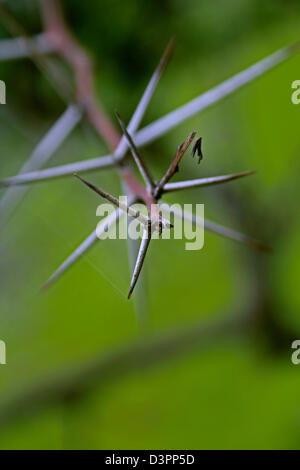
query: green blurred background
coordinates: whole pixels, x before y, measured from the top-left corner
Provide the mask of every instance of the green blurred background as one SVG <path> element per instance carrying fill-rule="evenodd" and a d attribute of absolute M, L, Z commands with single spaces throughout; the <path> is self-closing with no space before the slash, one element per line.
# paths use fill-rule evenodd
<path fill-rule="evenodd" d="M 37 409 L 26 397 L 27 391 L 44 381 L 56 380 L 61 371 L 71 371 L 96 357 L 104 357 L 133 342 L 144 341 L 136 325 L 134 302 L 125 300 L 130 278 L 126 241 L 100 242 L 54 286 L 42 295 L 38 294 L 39 286 L 95 227 L 98 199 L 71 177 L 33 185 L 20 205 L 0 232 L 0 338 L 7 344 L 7 365 L 0 366 L 0 414 L 16 396 L 24 398 L 24 405 L 13 418 L 0 421 L 0 449 L 300 449 L 300 368 L 291 363 L 291 342 L 300 337 L 299 244 L 300 107 L 291 103 L 291 83 L 300 78 L 299 54 L 215 106 L 187 121 L 143 150 L 143 154 L 157 178 L 162 174 L 179 143 L 194 129 L 203 137 L 204 159 L 197 171 L 202 177 L 251 169 L 258 170 L 254 176 L 224 185 L 179 193 L 169 201 L 204 203 L 206 217 L 266 241 L 274 248 L 274 255 L 264 255 L 206 232 L 204 249 L 198 252 L 184 251 L 184 241 L 153 241 L 145 264 L 148 306 L 152 324 L 147 339 L 210 321 L 217 323 L 232 314 L 252 316 L 249 326 L 233 338 L 216 334 L 203 349 L 201 337 L 194 347 L 151 364 L 151 353 L 146 367 L 121 369 L 111 376 L 107 373 L 80 395 L 59 397 L 49 404 L 46 398 Z M 143 121 L 143 126 L 276 50 L 299 39 L 300 5 L 297 0 L 160 0 L 123 2 L 119 0 L 63 0 L 67 21 L 95 62 L 98 93 L 111 117 L 116 107 L 127 123 L 170 37 L 176 34 L 176 48 Z M 7 85 L 7 104 L 0 107 L 1 123 L 0 177 L 16 174 L 48 128 L 64 110 L 65 104 L 47 80 L 29 59 L 0 62 L 0 77 Z M 86 123 L 80 124 L 51 160 L 50 166 L 104 155 L 108 150 Z M 4 2 L 31 35 L 41 31 L 38 2 L 30 0 Z M 121 194 L 119 175 L 113 170 L 89 174 L 90 179 L 115 195 Z M 196 176 L 193 159 L 186 158 L 181 166 L 180 179 Z M 11 37 L 3 20 L 0 28 L 2 39 Z"/>

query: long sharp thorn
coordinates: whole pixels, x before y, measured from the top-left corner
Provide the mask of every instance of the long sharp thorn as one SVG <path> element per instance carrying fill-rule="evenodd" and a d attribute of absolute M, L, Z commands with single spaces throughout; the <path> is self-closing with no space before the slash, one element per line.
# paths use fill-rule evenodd
<path fill-rule="evenodd" d="M 131 296 L 138 279 L 144 262 L 145 258 L 151 239 L 151 235 L 148 230 L 145 230 L 143 236 L 140 247 L 133 274 L 128 295 L 129 300 Z"/>
<path fill-rule="evenodd" d="M 138 219 L 144 226 L 147 226 L 149 222 L 149 218 L 143 215 L 138 211 L 132 208 L 124 202 L 120 201 L 119 199 L 115 197 L 103 190 L 97 187 L 91 183 L 81 177 L 75 173 L 74 176 L 75 176 L 82 182 L 95 192 L 101 196 L 106 199 L 120 209 L 131 216 Z"/>
<path fill-rule="evenodd" d="M 255 173 L 255 171 L 246 171 L 244 172 L 232 174 L 213 177 L 210 177 L 179 182 L 171 183 L 166 184 L 163 188 L 163 193 L 176 191 L 193 188 L 199 187 L 203 187 L 213 185 L 225 183 L 230 181 L 244 177 Z"/>
<path fill-rule="evenodd" d="M 277 51 L 246 69 L 234 75 L 230 78 L 192 100 L 160 118 L 146 126 L 137 133 L 135 141 L 138 147 L 145 145 L 151 142 L 161 136 L 187 119 L 220 101 L 240 88 L 262 75 L 266 72 L 287 59 L 300 50 L 300 40 L 290 45 Z"/>
<path fill-rule="evenodd" d="M 52 275 L 44 284 L 41 289 L 42 292 L 51 285 L 68 269 L 94 245 L 102 234 L 108 230 L 120 217 L 122 213 L 117 209 L 108 216 L 98 225 L 97 230 L 95 230 L 86 238 L 58 268 Z"/>
<path fill-rule="evenodd" d="M 100 225 L 97 227 L 97 231 L 95 230 L 85 239 L 59 267 L 43 285 L 40 290 L 43 291 L 49 287 L 68 269 L 81 257 L 95 244 L 101 235 L 103 233 L 109 229 L 120 217 L 120 210 L 118 209 L 112 213 L 101 222 L 101 227 Z"/>
<path fill-rule="evenodd" d="M 51 168 L 47 168 L 42 170 L 30 172 L 15 176 L 6 178 L 0 181 L 0 187 L 5 187 L 15 185 L 24 185 L 48 180 L 62 177 L 67 176 L 74 175 L 74 173 L 81 172 L 95 171 L 97 169 L 109 168 L 116 165 L 112 155 L 107 155 L 99 158 L 86 160 L 85 162 L 76 162 L 58 166 Z"/>
<path fill-rule="evenodd" d="M 147 285 L 145 276 L 142 271 L 140 275 L 140 280 L 139 284 L 135 293 L 134 303 L 137 323 L 139 329 L 144 331 L 149 323 L 148 293 Z M 138 254 L 140 246 L 139 240 L 135 240 L 130 237 L 127 237 L 127 247 L 129 266 L 131 271 L 133 272 Z M 130 197 L 131 191 L 126 182 L 123 182 L 123 193 Z"/>
<path fill-rule="evenodd" d="M 173 52 L 176 40 L 175 36 L 173 36 L 169 42 L 165 50 L 157 68 L 157 72 L 161 74 L 168 62 Z"/>
<path fill-rule="evenodd" d="M 118 112 L 116 110 L 116 115 L 122 130 L 126 138 L 133 157 L 140 172 L 146 184 L 149 189 L 151 189 L 155 186 L 154 180 L 141 155 L 127 129 Z"/>
<path fill-rule="evenodd" d="M 95 229 L 71 254 L 59 267 L 43 285 L 40 290 L 41 292 L 45 290 L 49 287 L 68 269 L 91 247 L 93 246 L 98 239 Z"/>
<path fill-rule="evenodd" d="M 226 238 L 231 239 L 238 242 L 255 248 L 266 253 L 272 253 L 272 249 L 268 246 L 260 241 L 243 234 L 234 230 L 211 221 L 206 218 L 204 219 L 199 219 L 193 214 L 186 211 L 183 214 L 181 210 L 172 205 L 172 211 L 175 216 L 182 218 L 187 221 L 195 224 L 207 230 Z"/>
<path fill-rule="evenodd" d="M 83 183 L 95 192 L 101 196 L 106 199 L 117 207 L 119 207 L 120 202 L 119 201 L 117 198 L 111 195 L 105 191 L 97 187 L 93 184 L 81 177 L 76 173 L 74 173 L 74 176 L 80 180 Z"/>
<path fill-rule="evenodd" d="M 169 43 L 166 48 L 161 59 L 150 80 L 135 111 L 129 123 L 128 127 L 128 131 L 133 134 L 134 134 L 137 129 L 138 128 L 147 108 L 156 88 L 158 83 L 165 68 L 169 60 L 173 50 L 175 41 L 174 37 Z M 124 156 L 127 148 L 125 144 L 125 149 L 122 156 Z M 124 137 L 122 141 L 126 144 Z"/>

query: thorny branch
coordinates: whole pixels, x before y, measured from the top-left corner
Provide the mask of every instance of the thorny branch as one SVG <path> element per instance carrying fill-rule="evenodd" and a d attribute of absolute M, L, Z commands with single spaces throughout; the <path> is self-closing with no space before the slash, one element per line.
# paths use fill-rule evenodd
<path fill-rule="evenodd" d="M 44 19 L 45 31 L 51 46 L 63 56 L 73 69 L 75 77 L 77 98 L 80 103 L 82 103 L 91 122 L 100 135 L 102 136 L 111 149 L 115 148 L 119 142 L 119 135 L 102 108 L 96 96 L 95 90 L 94 75 L 92 63 L 86 52 L 72 35 L 67 26 L 64 20 L 60 4 L 57 0 L 42 0 L 42 10 Z"/>
<path fill-rule="evenodd" d="M 180 161 L 196 135 L 196 132 L 192 132 L 182 144 L 178 148 L 174 158 L 170 166 L 161 180 L 153 188 L 154 180 L 141 155 L 127 131 L 124 124 L 118 115 L 121 126 L 127 138 L 135 160 L 139 169 L 147 185 L 151 180 L 151 184 L 147 189 L 149 193 L 149 197 L 153 199 L 153 205 L 151 206 L 150 217 L 147 219 L 138 212 L 128 206 L 121 203 L 118 199 L 75 174 L 80 180 L 94 191 L 133 217 L 138 218 L 144 227 L 142 239 L 132 278 L 128 295 L 129 300 L 136 284 L 143 265 L 153 232 L 158 229 L 160 235 L 163 228 L 171 229 L 172 225 L 163 219 L 160 214 L 157 204 L 161 195 L 164 191 L 165 185 L 172 177 L 176 172 Z M 249 171 L 238 174 L 212 178 L 214 180 L 204 183 L 209 184 L 224 182 L 243 176 L 249 175 L 254 172 Z M 181 182 L 179 187 L 174 186 L 171 190 L 185 189 L 183 186 L 185 182 Z M 252 245 L 259 249 L 265 245 L 253 242 Z M 191 187 L 190 180 L 186 184 L 186 188 Z M 190 221 L 197 224 L 197 221 L 191 218 Z M 199 180 L 197 180 L 198 186 L 200 186 Z M 195 186 L 194 181 L 191 185 Z"/>
<path fill-rule="evenodd" d="M 131 195 L 127 205 L 141 199 L 148 204 L 153 200 L 153 190 L 157 199 L 166 192 L 226 182 L 253 173 L 246 172 L 229 175 L 169 183 L 167 178 L 160 183 L 145 188 L 138 183 L 129 168 L 122 165 L 127 149 L 128 135 L 132 137 L 131 149 L 136 152 L 137 148 L 154 140 L 189 117 L 215 103 L 265 72 L 284 60 L 299 49 L 299 42 L 281 50 L 270 56 L 147 126 L 135 135 L 174 44 L 170 44 L 159 66 L 154 73 L 146 90 L 129 124 L 126 132 L 122 126 L 125 136 L 119 141 L 118 133 L 96 100 L 92 64 L 85 52 L 69 32 L 63 17 L 57 0 L 42 0 L 47 35 L 43 37 L 43 50 L 29 47 L 30 43 L 26 41 L 27 51 L 21 46 L 21 52 L 16 49 L 17 43 L 9 43 L 14 47 L 5 51 L 4 58 L 25 56 L 25 54 L 47 52 L 57 49 L 74 70 L 77 88 L 77 100 L 84 108 L 88 117 L 100 135 L 107 143 L 110 148 L 115 149 L 114 153 L 103 157 L 44 170 L 36 171 L 40 166 L 30 169 L 31 172 L 4 180 L 0 183 L 6 186 L 29 183 L 85 171 L 90 171 L 111 166 L 117 166 L 121 172 L 122 179 L 129 185 Z M 96 381 L 119 377 L 122 373 L 154 364 L 185 350 L 198 343 L 202 346 L 221 337 L 240 331 L 248 324 L 248 320 L 240 316 L 227 318 L 214 325 L 203 325 L 202 321 L 190 326 L 186 329 L 141 341 L 102 357 L 102 352 L 99 357 L 77 369 L 71 369 L 64 373 L 14 397 L 0 409 L 1 421 L 17 416 L 25 410 L 55 402 L 59 402 L 70 396 L 78 396 L 88 390 Z M 268 247 L 244 235 L 210 221 L 198 221 L 193 214 L 184 216 L 193 223 L 204 224 L 206 229 L 267 252 Z M 98 240 L 95 229 L 49 279 L 47 285 L 53 282 Z M 142 241 L 130 288 L 130 295 L 138 278 L 146 252 L 150 242 L 151 234 L 149 229 Z M 121 215 L 118 207 L 102 224 L 104 230 Z M 200 160 L 202 153 L 198 146 L 197 152 Z M 144 160 L 136 158 L 137 164 Z M 144 166 L 144 175 L 148 168 Z M 182 217 L 182 213 L 174 215 Z M 172 168 L 176 170 L 175 164 Z"/>
<path fill-rule="evenodd" d="M 92 63 L 84 50 L 75 39 L 69 31 L 63 17 L 60 5 L 58 0 L 42 0 L 45 29 L 51 45 L 64 57 L 73 69 L 75 77 L 78 102 L 83 105 L 88 117 L 101 137 L 107 142 L 109 146 L 113 149 L 120 143 L 120 137 L 114 126 L 104 112 L 96 99 L 94 81 L 94 77 Z M 147 188 L 142 187 L 137 181 L 129 168 L 120 167 L 122 176 L 130 189 L 131 194 L 141 198 L 146 204 L 150 210 L 156 202 L 149 191 L 149 189 L 153 189 L 154 182 L 147 168 L 139 157 L 139 154 L 128 132 L 118 115 L 119 121 L 140 170 L 147 183 Z M 144 216 L 135 214 L 135 210 L 129 207 L 124 208 L 117 199 L 77 176 L 84 183 L 114 204 L 124 210 L 133 217 L 137 217 L 140 221 L 148 226 L 148 219 L 144 220 Z M 137 261 L 137 265 L 133 275 L 135 285 L 145 256 L 138 256 Z M 169 56 L 170 52 L 168 47 L 165 56 Z"/>
<path fill-rule="evenodd" d="M 115 113 L 117 117 L 125 137 L 126 137 L 127 141 L 133 157 L 140 172 L 143 177 L 144 181 L 146 184 L 148 190 L 152 191 L 155 185 L 155 182 L 141 155 L 127 129 L 118 112 Z"/>
<path fill-rule="evenodd" d="M 222 176 L 198 179 L 173 183 L 168 183 L 177 170 L 179 162 L 195 136 L 194 131 L 178 148 L 172 163 L 160 182 L 155 181 L 142 157 L 138 147 L 156 138 L 195 113 L 213 104 L 284 60 L 299 48 L 298 43 L 281 50 L 231 78 L 183 106 L 154 122 L 135 134 L 173 47 L 173 40 L 169 45 L 144 94 L 127 128 L 117 114 L 123 133 L 122 139 L 96 97 L 93 66 L 90 58 L 68 29 L 58 0 L 41 0 L 45 30 L 44 34 L 49 44 L 49 50 L 53 49 L 67 61 L 74 73 L 75 79 L 77 103 L 83 108 L 88 118 L 100 136 L 115 153 L 101 158 L 23 174 L 2 181 L 0 185 L 24 184 L 49 178 L 111 166 L 117 167 L 123 180 L 129 189 L 130 196 L 145 203 L 149 211 L 149 217 L 142 216 L 129 206 L 122 206 L 117 198 L 77 176 L 88 186 L 102 196 L 114 203 L 118 208 L 139 219 L 145 228 L 130 287 L 129 298 L 138 279 L 153 232 L 158 226 L 161 233 L 162 227 L 172 228 L 170 224 L 162 219 L 156 204 L 162 195 L 167 192 L 222 183 L 248 175 L 254 172 L 245 172 Z M 243 235 L 205 220 L 206 228 L 222 235 L 251 245 L 259 249 L 266 250 L 264 245 Z M 49 282 L 54 280 L 85 252 L 96 240 L 94 231 L 50 278 Z M 145 182 L 146 188 L 138 182 L 130 168 L 123 161 L 128 146 Z M 202 137 L 196 141 L 192 152 L 193 156 L 197 153 L 199 161 L 203 158 L 201 146 Z M 195 222 L 192 216 L 191 221 Z"/>

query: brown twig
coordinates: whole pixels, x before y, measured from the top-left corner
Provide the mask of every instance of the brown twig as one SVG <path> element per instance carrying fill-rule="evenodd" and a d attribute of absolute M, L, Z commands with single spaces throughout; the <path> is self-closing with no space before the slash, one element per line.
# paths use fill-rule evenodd
<path fill-rule="evenodd" d="M 42 0 L 42 7 L 45 29 L 50 43 L 66 60 L 73 69 L 75 76 L 77 98 L 79 102 L 83 104 L 87 114 L 92 124 L 112 150 L 118 145 L 120 138 L 119 134 L 104 111 L 96 97 L 95 89 L 93 65 L 88 55 L 73 36 L 68 28 L 64 19 L 61 7 L 58 0 Z"/>
<path fill-rule="evenodd" d="M 154 180 L 150 172 L 141 155 L 127 129 L 118 112 L 116 110 L 116 115 L 121 127 L 125 137 L 126 137 L 127 141 L 133 157 L 140 172 L 147 186 L 148 191 L 154 189 L 155 184 Z"/>

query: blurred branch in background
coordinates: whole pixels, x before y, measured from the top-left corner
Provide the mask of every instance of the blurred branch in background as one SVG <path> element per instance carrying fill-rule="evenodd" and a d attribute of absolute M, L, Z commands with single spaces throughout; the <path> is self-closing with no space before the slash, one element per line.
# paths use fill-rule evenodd
<path fill-rule="evenodd" d="M 91 388 L 97 385 L 105 386 L 108 381 L 117 380 L 126 375 L 160 365 L 165 361 L 187 353 L 196 348 L 203 349 L 215 344 L 219 341 L 241 335 L 248 328 L 248 319 L 247 314 L 235 315 L 230 314 L 220 321 L 206 322 L 202 320 L 175 330 L 146 337 L 115 350 L 100 355 L 80 366 L 72 367 L 59 373 L 56 371 L 54 377 L 47 377 L 45 381 L 23 390 L 18 394 L 9 398 L 6 402 L 0 404 L 0 428 L 15 419 L 20 418 L 47 406 L 64 402 L 69 398 L 74 399 L 81 399 L 83 395 L 89 392 Z"/>
<path fill-rule="evenodd" d="M 140 334 L 148 333 L 151 328 L 151 323 L 149 313 L 149 301 L 147 285 L 147 275 L 145 269 L 144 269 L 140 277 L 140 281 L 136 289 L 134 299 L 133 299 L 138 330 Z M 128 260 L 130 271 L 133 273 L 136 262 L 138 256 L 139 248 L 139 240 L 134 240 L 129 237 L 128 236 L 127 240 L 127 246 Z M 129 198 L 130 192 L 125 182 L 123 182 L 123 193 Z M 129 217 L 128 220 L 129 224 L 133 219 Z"/>

